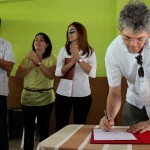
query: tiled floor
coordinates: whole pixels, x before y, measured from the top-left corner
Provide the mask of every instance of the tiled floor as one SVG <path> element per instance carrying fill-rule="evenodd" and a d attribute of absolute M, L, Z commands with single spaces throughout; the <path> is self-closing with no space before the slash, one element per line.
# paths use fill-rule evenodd
<path fill-rule="evenodd" d="M 14 140 L 9 140 L 9 150 L 23 150 L 21 147 L 21 139 L 12 139 Z M 36 150 L 37 146 L 39 142 L 37 141 L 35 141 L 35 147 L 34 145 L 35 148 L 34 149 Z"/>

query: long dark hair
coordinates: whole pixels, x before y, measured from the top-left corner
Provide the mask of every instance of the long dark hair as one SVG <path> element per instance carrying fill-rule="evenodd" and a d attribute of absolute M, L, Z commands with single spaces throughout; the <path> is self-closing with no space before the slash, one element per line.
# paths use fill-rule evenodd
<path fill-rule="evenodd" d="M 44 52 L 42 57 L 43 59 L 46 58 L 51 55 L 52 49 L 52 44 L 50 38 L 44 33 L 40 32 L 36 34 L 34 39 L 32 43 L 32 47 L 33 51 L 36 51 L 34 45 L 35 40 L 36 36 L 41 35 L 43 36 L 44 40 L 46 43 L 47 45 L 48 43 L 48 45 L 45 50 L 45 52 Z"/>
<path fill-rule="evenodd" d="M 71 55 L 70 48 L 69 48 L 71 43 L 68 38 L 68 30 L 70 26 L 74 26 L 76 28 L 78 35 L 78 40 L 79 48 L 83 50 L 82 56 L 83 55 L 87 53 L 86 57 L 87 57 L 92 54 L 93 50 L 93 49 L 88 43 L 87 37 L 87 33 L 86 29 L 81 23 L 77 22 L 74 22 L 70 24 L 67 29 L 66 36 L 66 43 L 65 45 L 68 55 Z"/>

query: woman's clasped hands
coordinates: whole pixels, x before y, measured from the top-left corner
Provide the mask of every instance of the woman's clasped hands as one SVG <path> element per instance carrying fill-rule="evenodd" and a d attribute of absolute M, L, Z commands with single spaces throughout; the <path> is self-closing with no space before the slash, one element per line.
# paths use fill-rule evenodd
<path fill-rule="evenodd" d="M 70 50 L 72 58 L 76 60 L 77 61 L 80 59 L 79 48 L 77 44 L 73 43 L 71 43 L 70 46 Z"/>

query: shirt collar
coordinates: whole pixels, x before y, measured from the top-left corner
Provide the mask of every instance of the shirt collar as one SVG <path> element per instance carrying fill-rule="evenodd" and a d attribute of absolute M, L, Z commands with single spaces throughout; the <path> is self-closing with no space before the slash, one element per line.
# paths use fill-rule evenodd
<path fill-rule="evenodd" d="M 148 38 L 145 43 L 144 48 L 149 48 L 150 46 L 150 38 Z"/>

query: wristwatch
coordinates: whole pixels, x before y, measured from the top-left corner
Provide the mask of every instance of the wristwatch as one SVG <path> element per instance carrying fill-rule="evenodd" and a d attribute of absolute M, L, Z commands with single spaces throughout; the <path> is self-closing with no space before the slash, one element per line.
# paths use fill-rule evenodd
<path fill-rule="evenodd" d="M 78 63 L 81 63 L 83 60 L 81 57 L 78 61 Z"/>
<path fill-rule="evenodd" d="M 39 66 L 43 63 L 39 62 L 38 61 L 37 66 Z"/>

